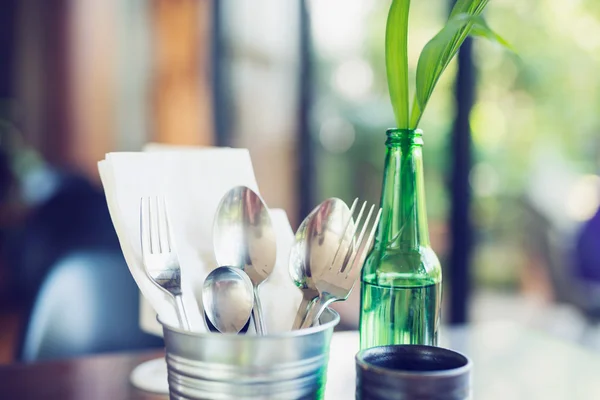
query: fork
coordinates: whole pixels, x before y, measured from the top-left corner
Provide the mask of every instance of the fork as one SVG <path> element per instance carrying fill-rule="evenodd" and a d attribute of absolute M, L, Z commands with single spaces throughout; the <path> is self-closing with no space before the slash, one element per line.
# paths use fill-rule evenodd
<path fill-rule="evenodd" d="M 165 199 L 161 197 L 142 197 L 140 204 L 140 225 L 141 251 L 145 271 L 153 283 L 173 298 L 180 327 L 186 330 L 190 329 L 182 299 L 181 280 L 181 271 L 178 256 L 174 248 Z"/>
<path fill-rule="evenodd" d="M 352 206 L 347 224 L 334 257 L 329 267 L 319 277 L 316 284 L 320 296 L 312 303 L 310 310 L 302 324 L 301 329 L 313 326 L 327 307 L 333 302 L 346 300 L 350 294 L 361 271 L 367 254 L 371 247 L 381 214 L 381 209 L 378 210 L 373 223 L 367 236 L 365 238 L 375 206 L 372 205 L 357 236 L 358 229 L 367 204 L 365 200 L 360 210 L 355 223 L 352 223 L 355 204 Z"/>

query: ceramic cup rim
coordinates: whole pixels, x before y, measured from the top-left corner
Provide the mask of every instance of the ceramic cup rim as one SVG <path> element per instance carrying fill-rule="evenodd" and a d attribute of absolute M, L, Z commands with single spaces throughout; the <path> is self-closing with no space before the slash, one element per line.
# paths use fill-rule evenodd
<path fill-rule="evenodd" d="M 473 364 L 470 358 L 463 354 L 456 351 L 441 347 L 424 345 L 407 345 L 390 345 L 373 347 L 361 350 L 355 355 L 356 366 L 365 372 L 392 377 L 403 378 L 451 378 L 461 376 L 469 373 Z M 407 348 L 418 353 L 423 351 L 442 353 L 448 355 L 457 356 L 464 361 L 464 365 L 454 368 L 425 371 L 394 369 L 387 368 L 375 365 L 365 360 L 365 356 L 377 350 L 383 352 L 387 349 L 400 348 Z"/>

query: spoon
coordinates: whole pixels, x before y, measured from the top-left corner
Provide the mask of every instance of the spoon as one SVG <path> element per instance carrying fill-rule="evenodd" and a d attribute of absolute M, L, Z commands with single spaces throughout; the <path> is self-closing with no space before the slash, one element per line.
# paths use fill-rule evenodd
<path fill-rule="evenodd" d="M 364 202 L 355 221 L 352 217 L 355 205 L 351 208 L 347 221 L 347 227 L 341 236 L 334 258 L 329 267 L 319 275 L 316 284 L 320 296 L 311 304 L 311 308 L 300 328 L 303 329 L 318 324 L 319 318 L 323 311 L 333 302 L 347 300 L 359 276 L 366 257 L 371 247 L 381 213 L 381 208 L 377 212 L 374 222 L 369 224 L 376 206 L 372 205 L 365 219 L 362 218 L 367 205 L 368 204 Z"/>
<path fill-rule="evenodd" d="M 259 285 L 267 279 L 274 269 L 276 258 L 276 244 L 275 235 L 268 209 L 258 194 L 247 187 L 240 186 L 232 189 L 226 193 L 218 207 L 213 230 L 215 256 L 219 265 L 227 265 L 242 269 L 249 277 L 253 285 L 254 298 L 253 319 L 256 333 L 260 335 L 266 334 L 266 329 L 263 318 L 259 295 Z"/>
<path fill-rule="evenodd" d="M 204 282 L 202 293 L 203 304 L 206 315 L 211 324 L 221 333 L 239 333 L 244 327 L 250 318 L 253 307 L 253 285 L 246 273 L 238 268 L 226 266 L 221 266 L 209 273 Z"/>
<path fill-rule="evenodd" d="M 319 207 L 316 207 L 301 223 L 295 235 L 295 240 L 290 251 L 289 273 L 294 283 L 302 292 L 302 301 L 298 308 L 295 319 L 292 326 L 292 330 L 296 330 L 300 328 L 308 312 L 309 305 L 319 294 L 311 274 L 311 270 L 309 266 L 307 243 L 307 234 L 308 226 Z"/>
<path fill-rule="evenodd" d="M 351 211 L 343 200 L 336 198 L 330 198 L 320 204 L 302 222 L 295 235 L 295 240 L 290 253 L 289 273 L 296 286 L 302 291 L 303 299 L 297 311 L 292 330 L 300 329 L 315 300 L 320 296 L 317 287 L 317 282 L 319 277 L 333 261 L 339 247 L 340 239 L 344 233 L 348 219 L 355 207 L 358 199 L 353 202 Z"/>

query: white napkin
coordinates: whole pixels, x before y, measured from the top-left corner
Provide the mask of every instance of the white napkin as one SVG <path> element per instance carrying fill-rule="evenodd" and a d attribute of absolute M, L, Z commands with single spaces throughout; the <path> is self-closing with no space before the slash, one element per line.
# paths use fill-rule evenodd
<path fill-rule="evenodd" d="M 166 198 L 172 231 L 182 270 L 183 300 L 192 330 L 198 332 L 206 331 L 206 327 L 202 317 L 201 291 L 204 278 L 216 265 L 213 252 L 212 233 L 213 219 L 220 199 L 231 187 L 245 185 L 258 192 L 257 185 L 248 151 L 244 149 L 214 148 L 185 148 L 153 145 L 146 153 L 109 153 L 104 160 L 98 163 L 109 209 L 127 264 L 146 301 L 163 321 L 176 326 L 177 320 L 173 300 L 150 281 L 143 269 L 140 250 L 139 213 L 140 197 L 162 195 Z M 283 210 L 272 210 L 271 214 L 277 237 L 277 261 L 273 274 L 261 287 L 260 294 L 268 331 L 273 333 L 291 329 L 295 311 L 301 300 L 300 291 L 294 288 L 288 273 L 288 259 L 293 237 L 287 216 Z M 156 327 L 152 313 L 142 312 L 142 326 L 155 331 Z"/>

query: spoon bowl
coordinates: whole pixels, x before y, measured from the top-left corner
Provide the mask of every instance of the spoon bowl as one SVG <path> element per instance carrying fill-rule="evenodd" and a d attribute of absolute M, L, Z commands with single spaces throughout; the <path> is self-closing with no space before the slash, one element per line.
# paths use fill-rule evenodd
<path fill-rule="evenodd" d="M 296 286 L 302 291 L 303 299 L 298 309 L 292 330 L 300 329 L 312 303 L 320 295 L 316 284 L 319 277 L 332 263 L 338 250 L 340 241 L 347 226 L 351 212 L 346 203 L 339 198 L 330 198 L 320 204 L 302 222 L 295 235 L 295 240 L 290 253 L 289 273 Z M 356 199 L 351 208 L 355 209 Z"/>
<path fill-rule="evenodd" d="M 237 268 L 226 266 L 221 266 L 209 273 L 204 282 L 202 293 L 203 304 L 207 319 L 220 333 L 239 333 L 247 323 L 252 312 L 253 306 L 253 287 L 252 283 L 247 275 L 244 271 Z"/>
<path fill-rule="evenodd" d="M 254 301 L 253 316 L 256 333 L 261 335 L 266 333 L 259 296 L 259 287 L 270 275 L 274 268 L 276 260 L 276 242 L 274 229 L 270 217 L 268 209 L 259 195 L 247 187 L 241 186 L 234 188 L 227 192 L 219 204 L 213 229 L 215 255 L 219 265 L 226 265 L 242 269 L 251 280 L 254 290 Z"/>

